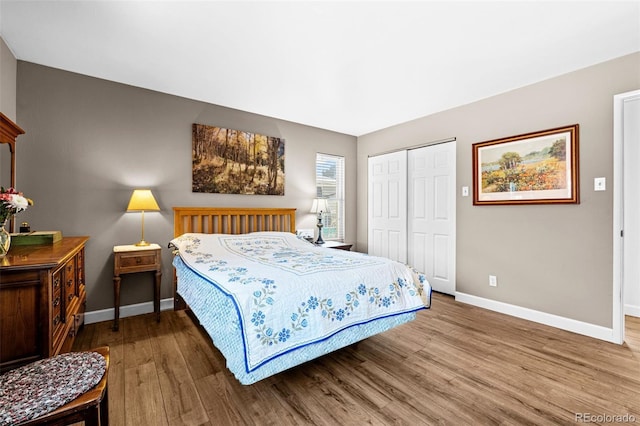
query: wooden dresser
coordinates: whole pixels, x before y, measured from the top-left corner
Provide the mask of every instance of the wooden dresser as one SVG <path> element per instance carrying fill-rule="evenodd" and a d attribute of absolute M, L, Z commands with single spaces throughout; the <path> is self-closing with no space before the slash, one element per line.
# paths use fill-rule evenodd
<path fill-rule="evenodd" d="M 83 324 L 86 301 L 85 280 L 85 247 L 88 237 L 65 237 L 60 241 L 52 244 L 40 245 L 12 246 L 7 256 L 0 260 L 0 372 L 4 371 L 35 360 L 70 351 L 79 327 Z"/>

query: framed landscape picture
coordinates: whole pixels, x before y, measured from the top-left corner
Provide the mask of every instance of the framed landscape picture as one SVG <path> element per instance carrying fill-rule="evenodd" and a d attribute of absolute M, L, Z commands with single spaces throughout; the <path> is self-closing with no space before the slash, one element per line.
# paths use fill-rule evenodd
<path fill-rule="evenodd" d="M 277 137 L 201 124 L 194 123 L 192 129 L 192 192 L 261 195 L 284 195 L 285 181 L 285 140 Z"/>
<path fill-rule="evenodd" d="M 473 144 L 473 205 L 520 204 L 579 203 L 579 178 L 578 155 L 579 124 L 557 128 Z"/>

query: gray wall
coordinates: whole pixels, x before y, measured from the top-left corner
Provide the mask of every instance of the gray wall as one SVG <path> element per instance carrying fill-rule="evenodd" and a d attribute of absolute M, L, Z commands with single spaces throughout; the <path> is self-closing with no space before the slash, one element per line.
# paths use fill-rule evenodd
<path fill-rule="evenodd" d="M 314 192 L 313 165 L 316 151 L 344 155 L 347 168 L 347 242 L 356 241 L 360 251 L 367 250 L 367 156 L 451 137 L 457 137 L 458 188 L 457 239 L 457 291 L 611 328 L 612 304 L 612 95 L 640 88 L 640 54 L 634 54 L 468 105 L 360 137 L 356 138 L 292 123 L 114 83 L 18 61 L 17 86 L 17 122 L 28 133 L 21 138 L 18 172 L 19 188 L 37 204 L 19 217 L 39 229 L 60 229 L 66 235 L 91 235 L 87 252 L 88 310 L 112 307 L 112 245 L 136 242 L 139 237 L 140 217 L 123 213 L 133 187 L 152 187 L 163 211 L 146 215 L 146 237 L 165 246 L 172 233 L 172 205 L 283 206 L 298 208 L 298 227 L 314 227 L 314 216 L 306 213 Z M 497 206 L 473 207 L 471 197 L 460 198 L 460 186 L 471 186 L 471 144 L 477 142 L 575 123 L 580 123 L 580 169 L 581 205 Z M 282 197 L 197 194 L 191 192 L 190 164 L 191 124 L 195 122 L 253 131 L 286 138 L 286 195 Z M 151 300 L 151 277 L 141 276 L 138 285 L 123 283 L 123 305 Z M 171 296 L 171 269 L 169 252 L 165 249 L 162 298 Z M 607 192 L 593 192 L 593 177 L 607 177 Z M 488 274 L 498 275 L 499 285 L 495 288 L 488 287 Z"/>
<path fill-rule="evenodd" d="M 297 208 L 297 228 L 315 228 L 315 217 L 308 212 L 315 194 L 315 154 L 319 152 L 346 156 L 346 241 L 355 242 L 356 144 L 355 137 L 93 78 L 18 60 L 17 109 L 21 127 L 26 130 L 16 168 L 21 190 L 36 203 L 20 216 L 20 220 L 28 220 L 36 230 L 61 230 L 65 236 L 86 235 L 91 237 L 87 246 L 86 265 L 88 298 L 87 309 L 91 311 L 113 307 L 112 250 L 114 245 L 134 243 L 140 239 L 140 214 L 125 212 L 132 188 L 151 187 L 162 210 L 158 213 L 145 213 L 145 240 L 159 243 L 163 248 L 162 298 L 171 297 L 172 285 L 171 255 L 166 247 L 172 237 L 173 227 L 172 206 L 283 207 Z M 193 122 L 256 132 L 285 139 L 285 196 L 230 195 L 191 193 L 191 127 Z M 133 281 L 130 276 L 123 278 L 122 305 L 152 300 L 151 274 L 141 274 Z"/>
<path fill-rule="evenodd" d="M 16 83 L 17 61 L 8 47 L 2 38 L 0 38 L 0 111 L 16 123 Z M 0 185 L 7 187 L 10 185 L 10 152 L 8 146 L 0 146 Z"/>
<path fill-rule="evenodd" d="M 457 141 L 457 291 L 606 327 L 612 327 L 612 303 L 613 127 L 613 95 L 640 88 L 640 54 L 633 54 L 484 100 L 362 136 L 358 138 L 358 175 L 357 246 L 360 251 L 367 250 L 367 157 L 382 152 L 454 137 Z M 579 157 L 581 204 L 575 205 L 472 206 L 472 197 L 461 197 L 461 186 L 472 186 L 472 144 L 484 141 L 567 125 L 580 123 Z M 593 192 L 594 177 L 607 177 L 606 192 Z M 488 274 L 498 275 L 498 287 L 488 287 Z"/>

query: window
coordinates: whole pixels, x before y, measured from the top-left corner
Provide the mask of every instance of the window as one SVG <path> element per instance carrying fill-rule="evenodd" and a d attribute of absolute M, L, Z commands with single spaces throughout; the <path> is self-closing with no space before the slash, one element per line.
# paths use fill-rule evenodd
<path fill-rule="evenodd" d="M 324 213 L 322 233 L 324 239 L 344 240 L 344 193 L 345 184 L 344 157 L 318 153 L 316 156 L 316 176 L 317 198 L 326 198 L 331 212 Z"/>

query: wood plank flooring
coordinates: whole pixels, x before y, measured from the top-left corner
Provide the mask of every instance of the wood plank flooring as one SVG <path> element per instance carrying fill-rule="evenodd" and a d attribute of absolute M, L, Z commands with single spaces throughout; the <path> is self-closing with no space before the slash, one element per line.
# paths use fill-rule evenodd
<path fill-rule="evenodd" d="M 86 325 L 76 340 L 74 350 L 84 350 L 103 345 L 110 345 L 109 400 L 111 425 L 387 425 L 489 425 L 493 424 L 556 425 L 581 423 L 588 418 L 593 423 L 608 423 L 625 417 L 640 424 L 640 318 L 627 317 L 626 344 L 616 345 L 463 304 L 446 295 L 434 294 L 432 310 L 419 312 L 417 320 L 249 386 L 243 386 L 226 370 L 224 358 L 212 345 L 206 333 L 184 312 L 164 311 L 158 324 L 152 314 L 121 319 L 120 332 L 111 331 L 111 322 Z"/>

